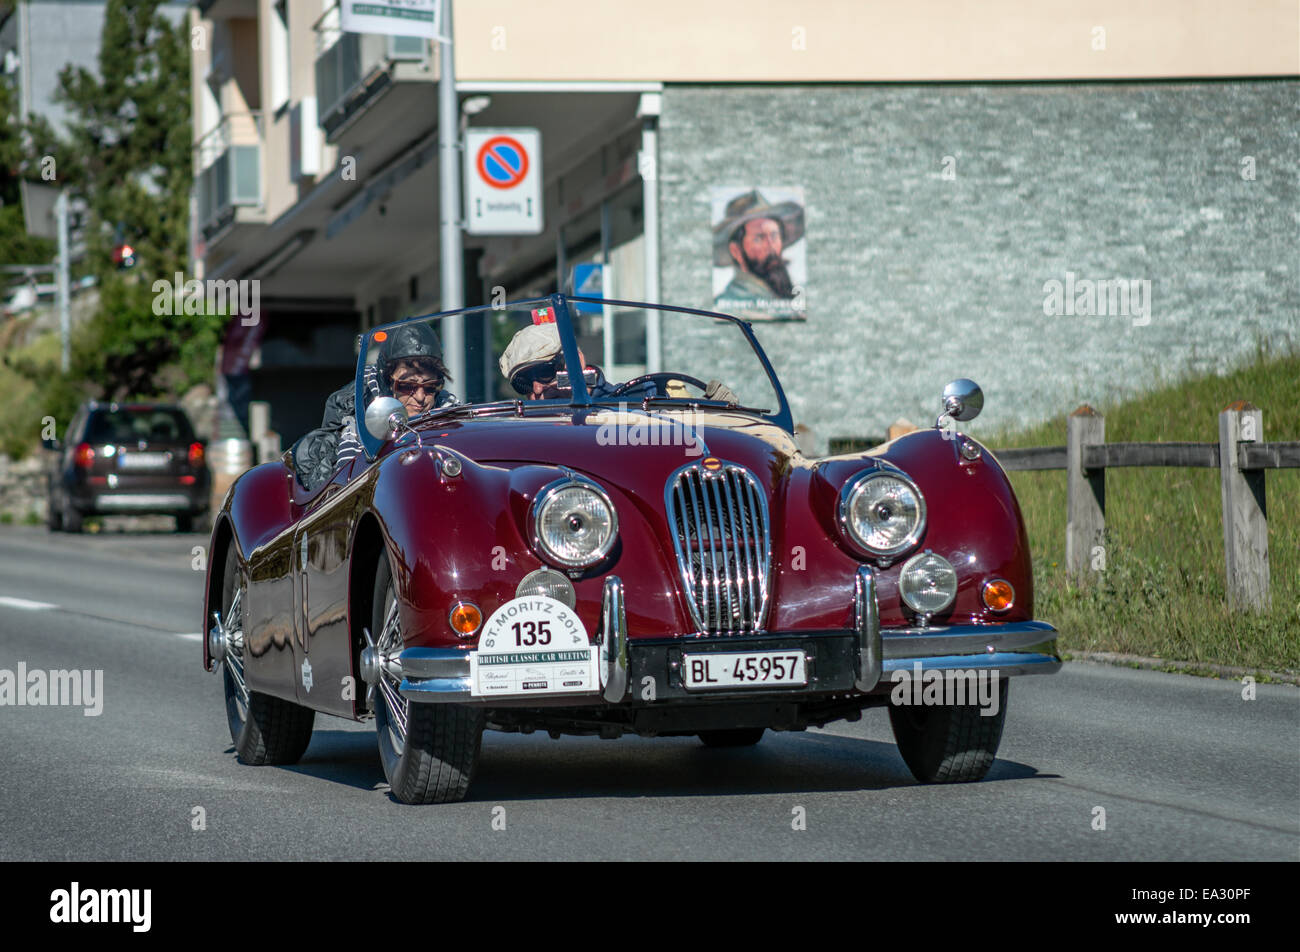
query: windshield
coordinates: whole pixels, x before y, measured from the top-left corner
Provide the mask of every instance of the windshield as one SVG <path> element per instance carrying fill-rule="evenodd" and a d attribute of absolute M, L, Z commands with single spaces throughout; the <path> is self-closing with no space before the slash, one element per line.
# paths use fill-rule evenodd
<path fill-rule="evenodd" d="M 432 413 L 452 414 L 521 404 L 524 410 L 595 404 L 653 405 L 660 410 L 710 403 L 760 413 L 789 429 L 787 403 L 747 324 L 707 312 L 557 295 L 550 298 L 415 318 L 378 327 L 363 337 L 357 380 L 358 429 L 371 455 L 381 443 L 364 430 L 364 411 L 377 396 L 397 398 L 410 419 Z M 664 369 L 651 373 L 645 364 L 627 363 L 627 350 L 618 343 L 632 335 L 654 336 L 650 323 L 657 323 Z M 458 316 L 469 357 L 464 380 L 452 380 L 443 348 L 451 317 Z"/>

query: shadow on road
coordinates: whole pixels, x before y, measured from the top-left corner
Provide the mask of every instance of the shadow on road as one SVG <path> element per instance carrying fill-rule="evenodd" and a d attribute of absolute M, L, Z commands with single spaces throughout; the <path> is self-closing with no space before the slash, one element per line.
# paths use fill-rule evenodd
<path fill-rule="evenodd" d="M 567 736 L 556 742 L 541 734 L 522 736 L 490 732 L 485 735 L 479 766 L 467 800 L 496 802 L 623 797 L 731 796 L 780 793 L 845 792 L 922 786 L 915 781 L 892 743 L 820 733 L 768 733 L 760 744 L 751 748 L 709 749 L 693 738 L 623 738 L 615 740 Z M 316 730 L 304 759 L 288 770 L 367 791 L 386 788 L 373 732 Z M 1052 778 L 1027 765 L 999 758 L 983 783 Z"/>

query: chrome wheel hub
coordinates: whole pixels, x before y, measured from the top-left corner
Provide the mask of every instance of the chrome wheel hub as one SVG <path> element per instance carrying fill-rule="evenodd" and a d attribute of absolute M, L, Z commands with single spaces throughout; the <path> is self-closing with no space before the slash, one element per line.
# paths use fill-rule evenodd
<path fill-rule="evenodd" d="M 394 751 L 400 754 L 404 748 L 408 729 L 409 701 L 399 693 L 402 676 L 398 657 L 403 648 L 403 639 L 397 602 L 395 597 L 387 606 L 383 628 L 377 642 L 369 643 L 361 655 L 361 674 L 370 686 L 366 697 L 374 709 L 377 696 L 383 706 L 387 732 Z M 365 631 L 366 639 L 370 642 L 370 635 Z"/>
<path fill-rule="evenodd" d="M 214 624 L 208 634 L 208 650 L 213 660 L 221 664 L 233 683 L 241 717 L 246 717 L 249 700 L 249 692 L 245 681 L 243 660 L 244 640 L 242 613 L 242 587 L 236 591 L 226 618 L 222 619 L 219 613 L 213 612 Z"/>

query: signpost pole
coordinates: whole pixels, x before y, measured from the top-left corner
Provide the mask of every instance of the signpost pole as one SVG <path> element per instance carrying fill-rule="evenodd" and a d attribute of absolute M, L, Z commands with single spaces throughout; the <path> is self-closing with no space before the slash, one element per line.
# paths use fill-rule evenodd
<path fill-rule="evenodd" d="M 56 202 L 57 230 L 57 290 L 61 339 L 61 370 L 66 373 L 69 368 L 70 330 L 69 227 L 69 208 L 68 193 L 66 189 L 60 189 Z"/>
<path fill-rule="evenodd" d="M 441 235 L 441 310 L 450 310 L 464 307 L 462 237 L 459 217 L 461 213 L 459 141 L 459 115 L 455 76 L 452 10 L 452 0 L 441 0 L 442 6 L 439 95 L 439 160 Z M 457 387 L 463 388 L 467 385 L 463 315 L 443 319 L 440 327 L 446 367 Z"/>

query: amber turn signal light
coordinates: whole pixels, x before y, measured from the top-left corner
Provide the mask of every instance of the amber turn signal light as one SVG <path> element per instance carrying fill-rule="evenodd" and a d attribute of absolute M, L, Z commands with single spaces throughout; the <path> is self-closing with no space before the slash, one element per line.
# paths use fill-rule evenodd
<path fill-rule="evenodd" d="M 462 602 L 456 604 L 452 609 L 449 616 L 450 626 L 462 637 L 469 637 L 478 631 L 482 624 L 482 615 L 480 609 L 475 604 Z"/>
<path fill-rule="evenodd" d="M 983 586 L 982 597 L 984 604 L 991 610 L 997 612 L 1004 612 L 1011 608 L 1014 603 L 1015 594 L 1013 586 L 1004 579 L 996 579 L 988 582 Z"/>

